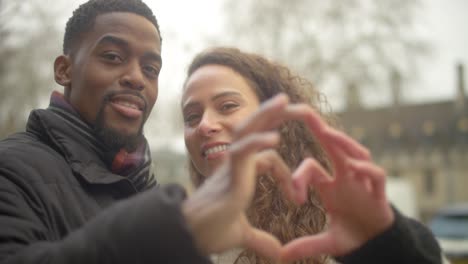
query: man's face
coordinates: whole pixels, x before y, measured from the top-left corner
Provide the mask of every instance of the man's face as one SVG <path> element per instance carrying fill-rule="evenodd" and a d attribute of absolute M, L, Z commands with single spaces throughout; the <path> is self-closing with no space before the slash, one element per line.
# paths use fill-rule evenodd
<path fill-rule="evenodd" d="M 92 125 L 104 143 L 111 147 L 133 149 L 137 141 L 141 138 L 143 125 L 148 117 L 157 98 L 158 92 L 158 77 L 162 65 L 161 56 L 161 41 L 156 27 L 144 17 L 131 13 L 115 12 L 99 15 L 96 19 L 94 25 L 90 32 L 85 33 L 71 56 L 71 72 L 68 97 L 69 101 L 85 121 Z"/>

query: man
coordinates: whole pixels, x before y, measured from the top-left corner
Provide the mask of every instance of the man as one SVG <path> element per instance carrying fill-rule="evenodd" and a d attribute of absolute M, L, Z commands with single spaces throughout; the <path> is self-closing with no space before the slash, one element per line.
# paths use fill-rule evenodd
<path fill-rule="evenodd" d="M 272 119 L 281 120 L 281 111 L 289 118 L 287 100 L 280 98 L 268 106 L 239 131 L 238 144 L 233 144 L 232 158 L 213 178 L 213 184 L 208 184 L 183 203 L 184 193 L 179 187 L 153 188 L 156 183 L 151 167 L 151 160 L 147 143 L 141 131 L 158 96 L 158 77 L 162 65 L 161 52 L 161 38 L 157 21 L 149 8 L 139 0 L 91 0 L 77 8 L 67 24 L 63 46 L 63 54 L 56 59 L 54 66 L 56 82 L 64 87 L 64 93 L 53 92 L 49 108 L 32 111 L 25 132 L 12 135 L 0 143 L 0 263 L 205 263 L 209 254 L 236 246 L 247 246 L 272 257 L 278 257 L 280 243 L 268 234 L 250 227 L 243 212 L 248 205 L 254 189 L 255 161 L 252 157 L 261 149 L 273 147 L 278 141 L 277 135 L 270 132 Z"/>

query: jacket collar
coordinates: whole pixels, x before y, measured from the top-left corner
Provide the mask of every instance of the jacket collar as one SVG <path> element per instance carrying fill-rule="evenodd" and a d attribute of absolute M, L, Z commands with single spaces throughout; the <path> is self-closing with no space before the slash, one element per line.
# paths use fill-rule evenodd
<path fill-rule="evenodd" d="M 57 96 L 53 94 L 51 100 L 51 104 L 48 109 L 44 109 L 34 110 L 30 115 L 26 130 L 37 135 L 60 153 L 70 165 L 73 171 L 82 176 L 85 181 L 92 184 L 110 184 L 125 180 L 129 180 L 137 190 L 143 190 L 154 186 L 156 183 L 152 168 L 150 152 L 145 138 L 143 149 L 144 153 L 143 160 L 133 168 L 127 170 L 127 174 L 119 174 L 111 172 L 111 168 L 115 161 L 116 153 L 110 153 L 105 151 L 105 147 L 95 138 L 90 127 L 80 119 L 76 113 L 71 112 L 67 105 L 61 105 L 54 102 Z"/>
<path fill-rule="evenodd" d="M 75 132 L 72 127 L 52 112 L 48 110 L 39 109 L 32 112 L 29 118 L 26 130 L 39 136 L 43 140 L 59 152 L 70 165 L 73 171 L 83 177 L 88 183 L 99 184 L 105 184 L 114 183 L 123 180 L 124 177 L 112 173 L 108 170 L 106 165 L 103 161 L 101 156 L 93 147 L 81 142 L 87 142 L 83 136 Z"/>

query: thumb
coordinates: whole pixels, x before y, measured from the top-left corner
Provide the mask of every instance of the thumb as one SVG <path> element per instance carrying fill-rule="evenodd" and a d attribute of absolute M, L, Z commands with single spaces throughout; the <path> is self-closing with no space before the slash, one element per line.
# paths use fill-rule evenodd
<path fill-rule="evenodd" d="M 306 201 L 309 188 L 310 185 L 314 186 L 319 192 L 323 192 L 332 181 L 331 177 L 328 174 L 325 170 L 316 160 L 311 158 L 306 158 L 300 165 L 293 174 L 293 183 L 295 188 L 297 192 L 296 196 L 297 202 L 302 203 Z"/>
<path fill-rule="evenodd" d="M 281 244 L 279 240 L 271 234 L 262 230 L 250 226 L 246 231 L 245 243 L 245 247 L 250 249 L 262 256 L 271 260 L 277 261 L 280 257 L 281 249 Z"/>
<path fill-rule="evenodd" d="M 315 235 L 298 238 L 290 242 L 283 247 L 281 251 L 280 257 L 281 261 L 286 262 L 290 262 L 298 260 L 312 257 L 317 258 L 323 255 L 328 255 L 333 253 L 333 240 L 329 232 L 326 232 Z"/>

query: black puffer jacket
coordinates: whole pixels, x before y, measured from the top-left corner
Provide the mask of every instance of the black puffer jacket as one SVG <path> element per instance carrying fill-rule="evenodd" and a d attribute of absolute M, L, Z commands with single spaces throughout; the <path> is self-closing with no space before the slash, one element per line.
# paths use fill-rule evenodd
<path fill-rule="evenodd" d="M 147 263 L 205 263 L 206 259 L 197 253 L 180 211 L 180 202 L 184 196 L 183 190 L 176 187 L 156 188 L 140 193 L 128 179 L 111 173 L 93 151 L 86 147 L 82 139 L 69 124 L 61 121 L 51 110 L 34 110 L 28 122 L 27 132 L 16 134 L 0 142 L 0 263 Z"/>

